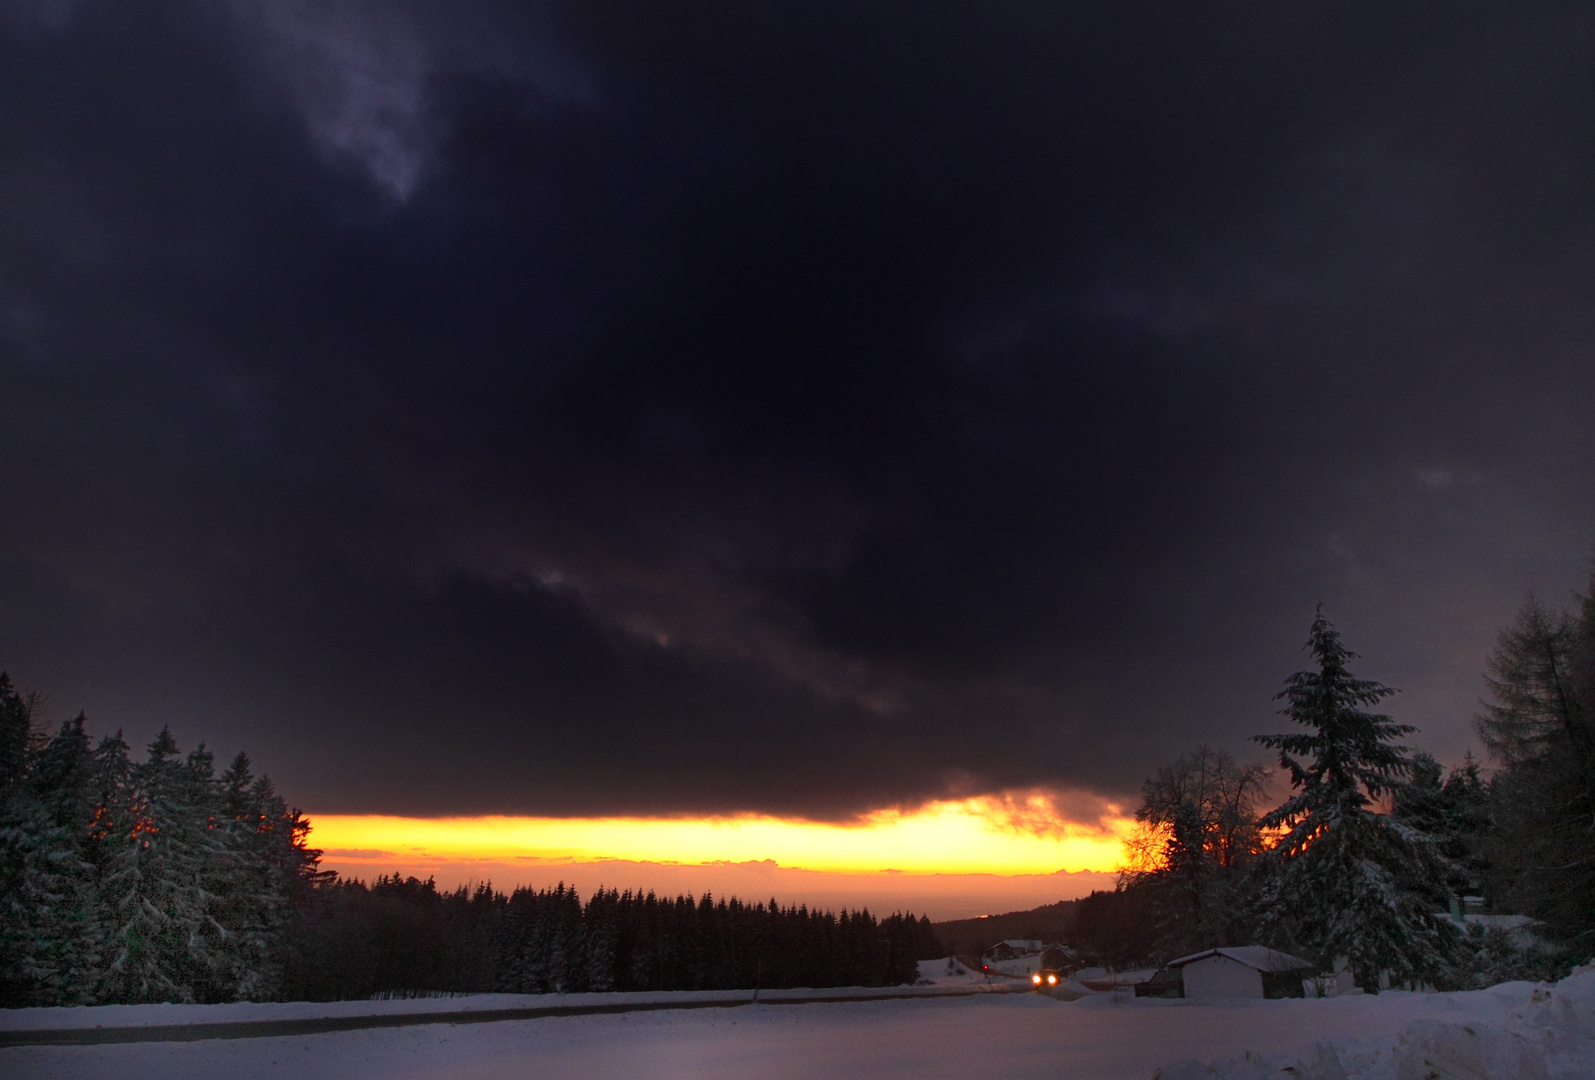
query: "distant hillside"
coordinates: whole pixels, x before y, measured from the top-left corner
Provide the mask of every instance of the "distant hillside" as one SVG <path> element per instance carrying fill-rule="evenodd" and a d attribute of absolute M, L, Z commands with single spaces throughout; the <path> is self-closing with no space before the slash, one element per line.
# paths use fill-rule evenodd
<path fill-rule="evenodd" d="M 977 956 L 987 948 L 1001 940 L 1013 938 L 1067 942 L 1073 930 L 1076 900 L 1066 900 L 1025 911 L 936 923 L 931 926 L 938 939 L 949 953 L 955 955 L 969 954 Z"/>

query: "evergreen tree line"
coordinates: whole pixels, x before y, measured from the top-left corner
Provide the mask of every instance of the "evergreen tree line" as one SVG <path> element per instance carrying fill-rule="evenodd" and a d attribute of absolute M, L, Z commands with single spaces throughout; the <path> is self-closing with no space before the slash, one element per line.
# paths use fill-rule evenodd
<path fill-rule="evenodd" d="M 573 888 L 439 891 L 432 881 L 380 877 L 369 886 L 318 870 L 319 854 L 305 843 L 310 827 L 239 754 L 220 775 L 204 746 L 184 756 L 166 729 L 150 744 L 145 761 L 134 762 L 120 733 L 92 744 L 81 714 L 47 737 L 36 730 L 39 701 L 23 696 L 0 676 L 0 1006 L 255 1000 L 333 1000 L 393 993 L 695 989 L 902 984 L 917 979 L 917 961 L 942 955 L 928 920 L 899 913 L 879 921 L 866 910 L 835 913 L 769 904 L 600 890 L 583 903 Z"/>
<path fill-rule="evenodd" d="M 315 888 L 296 942 L 298 960 L 284 988 L 285 995 L 302 1001 L 364 998 L 380 993 L 472 992 L 535 993 L 598 991 L 693 990 L 898 985 L 917 980 L 917 961 L 943 955 L 927 918 L 896 913 L 879 921 L 866 910 L 836 913 L 737 900 L 599 889 L 584 902 L 572 888 L 495 890 L 488 885 L 439 891 L 432 881 L 381 877 L 372 883 L 331 880 Z"/>
<path fill-rule="evenodd" d="M 1400 743 L 1416 730 L 1374 710 L 1395 691 L 1351 674 L 1352 654 L 1320 611 L 1307 640 L 1315 667 L 1291 676 L 1278 696 L 1298 730 L 1254 739 L 1274 752 L 1291 783 L 1291 795 L 1279 807 L 1260 813 L 1269 771 L 1203 746 L 1148 779 L 1118 890 L 1084 897 L 1076 907 L 1074 940 L 1102 961 L 1122 968 L 1152 965 L 1211 946 L 1265 943 L 1330 966 L 1344 959 L 1363 988 L 1376 989 L 1382 972 L 1397 982 L 1464 988 L 1515 978 L 1546 978 L 1595 955 L 1595 587 L 1574 612 L 1551 611 L 1531 596 L 1487 662 L 1489 701 L 1475 723 L 1495 768 L 1489 774 L 1471 755 L 1449 774 L 1431 757 Z M 1460 928 L 1437 917 L 1468 895 L 1481 896 L 1489 912 L 1529 915 L 1544 946 L 1524 947 L 1504 929 Z"/>
<path fill-rule="evenodd" d="M 0 676 L 0 1006 L 55 1005 L 157 1001 L 208 1002 L 271 998 L 281 986 L 292 914 L 315 882 L 315 854 L 304 846 L 309 825 L 276 794 L 268 778 L 254 778 L 242 753 L 218 776 L 212 755 L 202 746 L 184 757 L 166 729 L 151 743 L 146 760 L 134 763 L 120 733 L 92 745 L 81 714 L 44 738 L 33 729 L 38 699 L 19 696 L 6 674 Z"/>

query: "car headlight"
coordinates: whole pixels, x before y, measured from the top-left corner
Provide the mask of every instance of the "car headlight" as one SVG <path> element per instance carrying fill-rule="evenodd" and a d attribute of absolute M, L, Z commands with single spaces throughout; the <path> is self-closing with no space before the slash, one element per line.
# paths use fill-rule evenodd
<path fill-rule="evenodd" d="M 1039 973 L 1033 975 L 1032 978 L 1033 983 L 1039 985 L 1043 979 Z"/>
<path fill-rule="evenodd" d="M 1047 980 L 1049 984 L 1057 984 L 1057 976 L 1054 974 L 1048 975 Z"/>

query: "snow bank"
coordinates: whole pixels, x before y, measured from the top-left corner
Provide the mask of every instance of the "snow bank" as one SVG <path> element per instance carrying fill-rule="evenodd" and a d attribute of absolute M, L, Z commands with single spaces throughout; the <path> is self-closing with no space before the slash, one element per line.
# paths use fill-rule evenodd
<path fill-rule="evenodd" d="M 573 1007 L 703 1003 L 733 1006 L 752 1002 L 753 990 L 728 991 L 665 991 L 527 995 L 499 994 L 470 994 L 448 997 L 324 1002 L 257 1003 L 241 1002 L 220 1005 L 160 1004 L 28 1008 L 0 1010 L 0 1031 L 20 1031 L 136 1027 L 376 1016 L 399 1016 Z M 886 994 L 935 996 L 943 994 L 986 990 L 987 980 L 959 966 L 959 974 L 948 976 L 945 960 L 921 962 L 922 981 L 914 986 L 763 989 L 757 995 L 760 1002 L 800 1001 L 816 998 L 871 998 Z"/>
<path fill-rule="evenodd" d="M 240 1002 L 220 1005 L 154 1004 L 0 1010 L 0 1030 L 15 1031 L 131 1027 L 351 1017 L 407 1015 L 541 1008 L 570 1004 L 655 1002 L 664 999 L 684 1001 L 746 1001 L 752 992 L 670 992 L 662 993 L 513 995 L 509 994 L 475 994 L 441 998 L 273 1003 Z"/>
<path fill-rule="evenodd" d="M 969 988 L 988 985 L 993 981 L 981 972 L 970 968 L 952 956 L 938 959 L 918 962 L 919 982 L 915 985 L 923 985 L 943 987 L 964 987 Z"/>
<path fill-rule="evenodd" d="M 1411 1020 L 1394 1036 L 1330 1039 L 1317 1042 L 1304 1051 L 1273 1055 L 1247 1051 L 1238 1057 L 1208 1063 L 1187 1059 L 1159 1069 L 1154 1080 L 1489 1080 L 1587 1080 L 1595 1075 L 1595 970 L 1583 969 L 1552 986 L 1515 982 L 1468 994 L 1433 995 L 1433 999 L 1456 1014 L 1454 1018 L 1420 1017 Z M 1395 1001 L 1393 1009 L 1408 1012 L 1408 1002 Z"/>

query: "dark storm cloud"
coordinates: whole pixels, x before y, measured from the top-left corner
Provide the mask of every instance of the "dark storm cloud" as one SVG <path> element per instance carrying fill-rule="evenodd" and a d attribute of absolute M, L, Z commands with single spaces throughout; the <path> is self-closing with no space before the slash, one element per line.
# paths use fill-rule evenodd
<path fill-rule="evenodd" d="M 1036 784 L 1125 792 L 1160 761 L 1202 740 L 1228 745 L 1277 723 L 1270 706 L 1320 598 L 1432 749 L 1459 755 L 1492 635 L 1530 586 L 1554 596 L 1580 582 L 1594 530 L 1595 22 L 1579 5 L 1254 5 L 310 4 L 16 4 L 0 24 L 0 386 L 8 417 L 0 436 L 0 663 L 56 703 L 142 737 L 167 720 L 185 741 L 249 747 L 295 798 L 318 810 L 565 812 L 754 809 L 833 816 L 891 802 Z"/>

